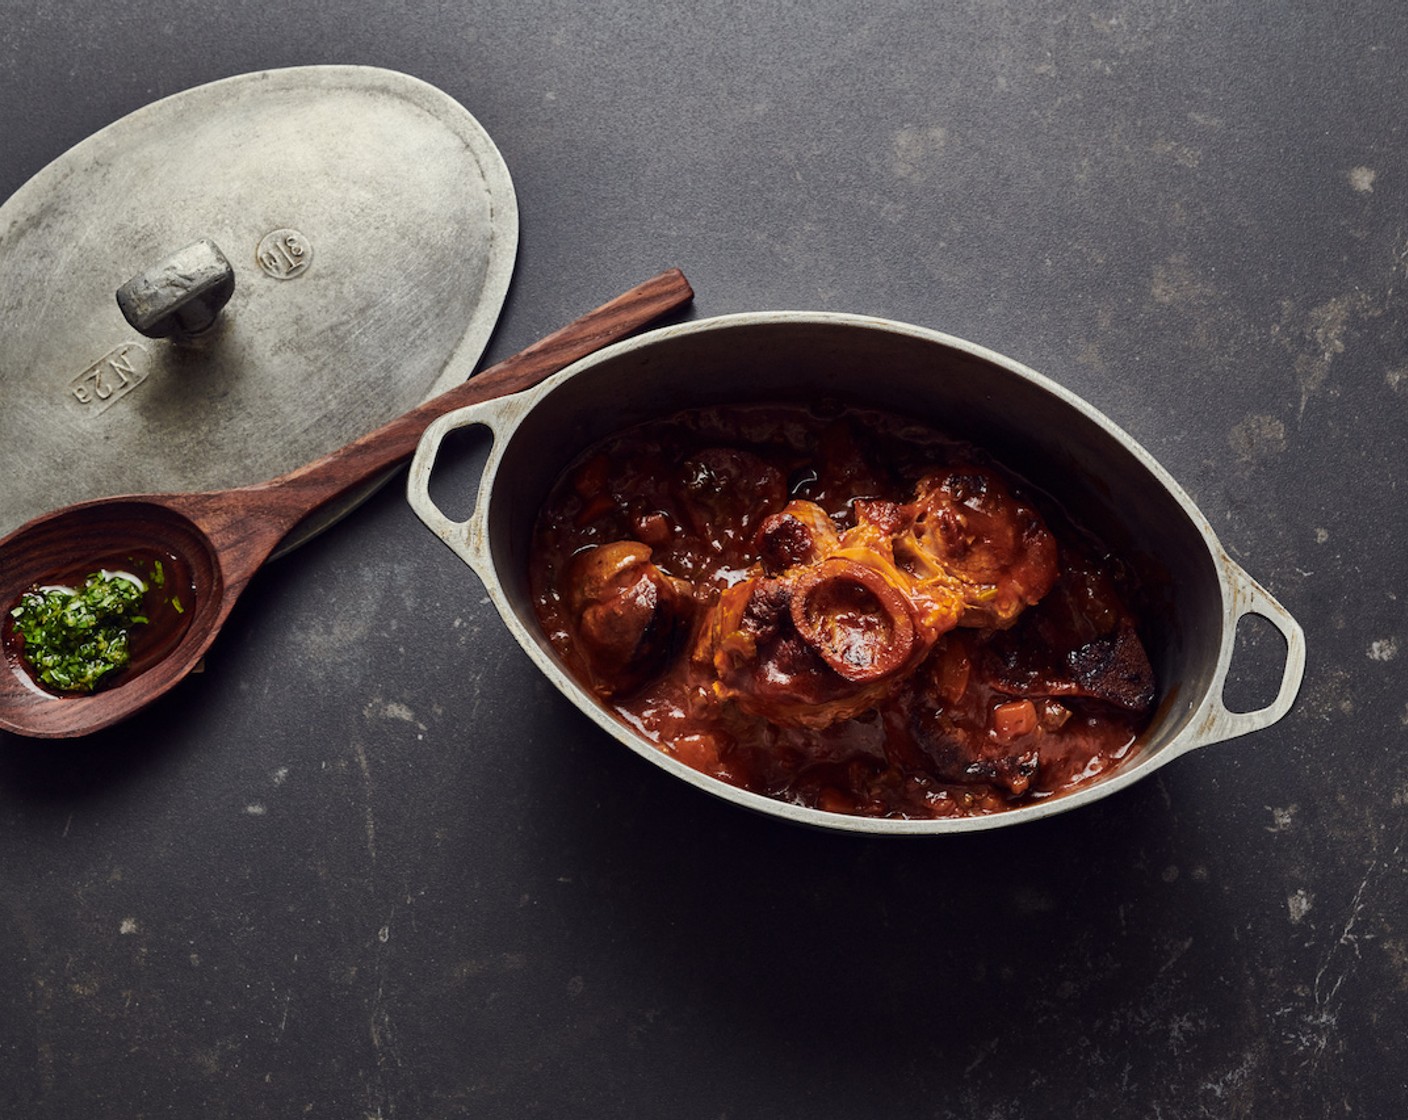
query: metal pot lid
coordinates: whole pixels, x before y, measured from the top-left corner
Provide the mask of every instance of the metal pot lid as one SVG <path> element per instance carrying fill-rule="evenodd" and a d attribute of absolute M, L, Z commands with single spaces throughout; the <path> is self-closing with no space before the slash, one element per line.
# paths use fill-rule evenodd
<path fill-rule="evenodd" d="M 190 89 L 142 108 L 83 141 L 34 176 L 0 207 L 0 446 L 7 478 L 0 490 L 0 535 L 38 515 L 75 501 L 121 493 L 218 489 L 264 481 L 331 451 L 469 376 L 481 355 L 506 296 L 518 243 L 517 204 L 508 170 L 487 133 L 458 102 L 416 78 L 375 68 L 331 66 L 257 72 Z M 364 498 L 373 486 L 296 531 L 289 545 L 306 539 Z"/>

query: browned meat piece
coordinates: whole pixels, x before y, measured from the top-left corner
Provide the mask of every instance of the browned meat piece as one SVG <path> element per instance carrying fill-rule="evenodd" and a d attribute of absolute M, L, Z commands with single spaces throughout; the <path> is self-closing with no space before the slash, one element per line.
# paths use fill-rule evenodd
<path fill-rule="evenodd" d="M 1146 652 L 1132 626 L 1125 621 L 1113 635 L 1095 639 L 1069 654 L 1067 660 L 1074 688 L 1070 695 L 1080 695 L 1099 699 L 1131 711 L 1143 711 L 1152 706 L 1156 690 L 1155 676 Z"/>
<path fill-rule="evenodd" d="M 719 552 L 738 542 L 751 543 L 763 519 L 786 503 L 786 480 L 778 470 L 753 453 L 731 448 L 706 448 L 683 463 L 677 487 L 677 498 L 691 529 Z"/>
<path fill-rule="evenodd" d="M 575 557 L 568 573 L 566 601 L 580 649 L 585 658 L 594 690 L 605 697 L 632 691 L 665 667 L 668 659 L 686 630 L 693 606 L 692 590 L 686 582 L 668 576 L 651 562 L 651 548 L 637 541 L 619 541 L 589 549 Z"/>
<path fill-rule="evenodd" d="M 717 677 L 713 691 L 719 699 L 734 700 L 745 711 L 787 723 L 815 712 L 824 725 L 832 719 L 821 715 L 821 708 L 839 691 L 853 691 L 795 632 L 790 621 L 792 592 L 789 583 L 782 579 L 752 578 L 730 587 L 719 597 L 700 636 L 694 657 Z"/>
<path fill-rule="evenodd" d="M 1079 697 L 1098 700 L 1132 712 L 1145 712 L 1152 706 L 1156 692 L 1155 674 L 1144 648 L 1108 574 L 1085 556 L 1071 555 L 1053 592 L 1007 633 L 993 637 L 984 660 L 984 674 L 994 689 L 1007 695 L 1026 697 Z"/>
<path fill-rule="evenodd" d="M 942 782 L 966 786 L 989 785 L 1006 795 L 1019 795 L 1028 788 L 1040 768 L 1040 747 L 1044 732 L 1051 727 L 1053 713 L 1041 711 L 1028 700 L 1006 703 L 992 694 L 974 669 L 981 645 L 971 630 L 955 630 L 946 635 L 916 674 L 908 708 L 909 734 L 888 747 L 905 766 L 925 773 Z"/>
<path fill-rule="evenodd" d="M 955 735 L 940 728 L 928 728 L 921 725 L 914 728 L 916 739 L 925 749 L 927 760 L 925 770 L 940 781 L 965 785 L 983 783 L 992 785 L 1012 795 L 1019 795 L 1028 789 L 1040 766 L 1040 752 L 1033 747 L 1015 751 L 1012 745 L 989 742 L 977 736 Z"/>
<path fill-rule="evenodd" d="M 916 580 L 956 581 L 962 592 L 965 608 L 960 626 L 1001 628 L 1011 625 L 1023 609 L 1041 600 L 1058 577 L 1057 544 L 1038 513 L 1015 497 L 996 473 L 982 468 L 964 466 L 925 476 L 918 484 L 908 529 L 894 538 L 895 561 L 913 574 Z"/>
<path fill-rule="evenodd" d="M 809 501 L 793 500 L 781 510 L 765 518 L 759 528 L 755 549 L 766 571 L 775 575 L 797 566 L 818 561 L 837 547 L 839 536 L 835 524 L 821 507 Z"/>
<path fill-rule="evenodd" d="M 736 702 L 741 709 L 781 724 L 819 728 L 860 714 L 886 697 L 928 650 L 933 638 L 917 629 L 910 600 L 877 570 L 851 560 L 836 557 L 792 570 L 784 577 L 748 579 L 723 592 L 705 627 L 695 656 L 716 672 L 715 695 Z"/>
<path fill-rule="evenodd" d="M 804 569 L 794 583 L 789 615 L 796 631 L 837 674 L 852 682 L 863 683 L 882 679 L 915 662 L 917 638 L 910 603 L 902 590 L 889 583 L 877 569 L 846 559 L 834 557 Z"/>

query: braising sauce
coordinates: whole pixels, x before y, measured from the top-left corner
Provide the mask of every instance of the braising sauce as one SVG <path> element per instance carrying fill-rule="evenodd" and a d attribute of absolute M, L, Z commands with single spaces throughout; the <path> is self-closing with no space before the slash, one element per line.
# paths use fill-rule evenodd
<path fill-rule="evenodd" d="M 874 412 L 747 405 L 682 413 L 627 430 L 590 449 L 563 474 L 537 519 L 530 573 L 535 610 L 555 650 L 571 672 L 623 720 L 665 751 L 702 772 L 760 794 L 834 812 L 887 817 L 934 817 L 988 813 L 1065 792 L 1115 767 L 1128 755 L 1156 700 L 1154 674 L 1138 634 L 1137 591 L 1125 564 L 979 450 L 902 419 Z"/>

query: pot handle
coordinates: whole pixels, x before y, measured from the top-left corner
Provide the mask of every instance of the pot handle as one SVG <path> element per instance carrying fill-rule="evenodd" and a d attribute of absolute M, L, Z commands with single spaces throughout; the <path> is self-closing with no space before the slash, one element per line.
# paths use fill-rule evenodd
<path fill-rule="evenodd" d="M 1221 660 L 1210 690 L 1208 708 L 1192 746 L 1204 746 L 1241 736 L 1270 726 L 1287 714 L 1295 700 L 1302 682 L 1306 661 L 1306 648 L 1303 628 L 1273 597 L 1239 566 L 1224 556 L 1223 567 L 1233 597 L 1229 613 L 1231 623 L 1226 632 Z M 1279 692 L 1267 706 L 1248 712 L 1233 712 L 1224 705 L 1223 691 L 1235 653 L 1237 630 L 1242 618 L 1253 614 L 1267 621 L 1280 632 L 1287 645 Z"/>
<path fill-rule="evenodd" d="M 464 407 L 442 415 L 428 425 L 422 435 L 410 465 L 407 486 L 408 502 L 421 520 L 467 564 L 487 587 L 493 587 L 492 565 L 485 524 L 487 509 L 485 482 L 492 475 L 495 453 L 501 442 L 501 437 L 522 413 L 525 394 L 516 394 Z M 473 513 L 461 523 L 449 517 L 436 505 L 429 492 L 430 477 L 441 445 L 450 432 L 477 424 L 488 429 L 494 445 L 474 496 Z"/>

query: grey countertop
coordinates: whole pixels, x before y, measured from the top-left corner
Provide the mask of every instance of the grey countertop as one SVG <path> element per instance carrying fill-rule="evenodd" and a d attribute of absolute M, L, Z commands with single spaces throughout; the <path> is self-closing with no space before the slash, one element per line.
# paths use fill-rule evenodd
<path fill-rule="evenodd" d="M 1033 826 L 937 840 L 877 840 L 815 833 L 752 815 L 690 790 L 598 733 L 529 666 L 470 573 L 414 518 L 399 482 L 257 578 L 197 677 L 120 728 L 67 744 L 0 736 L 0 1097 L 13 1117 L 689 1117 L 1400 1117 L 1408 1113 L 1408 569 L 1402 537 L 1408 439 L 1408 68 L 1408 8 L 1399 3 L 903 3 L 577 5 L 557 2 L 233 4 L 211 8 L 6 0 L 0 17 L 0 199 L 90 133 L 154 99 L 232 74 L 293 65 L 353 62 L 400 70 L 436 85 L 468 107 L 499 144 L 517 186 L 523 235 L 512 291 L 486 357 L 502 357 L 662 267 L 681 266 L 698 292 L 691 316 L 783 307 L 868 313 L 942 329 L 1022 360 L 1088 400 L 1142 443 L 1194 497 L 1229 551 L 1305 625 L 1310 661 L 1298 704 L 1274 728 L 1185 757 L 1113 797 Z M 1265 667 L 1252 639 L 1236 686 L 1254 699 Z"/>

